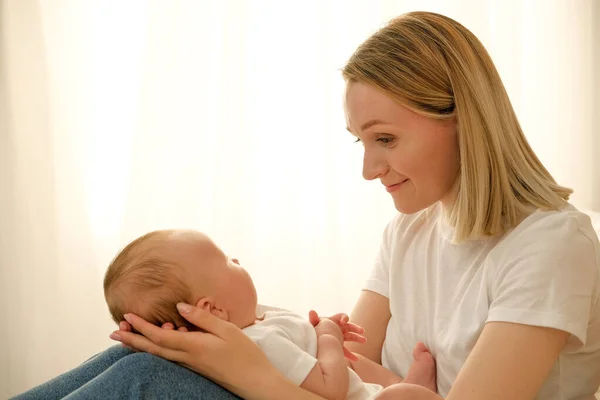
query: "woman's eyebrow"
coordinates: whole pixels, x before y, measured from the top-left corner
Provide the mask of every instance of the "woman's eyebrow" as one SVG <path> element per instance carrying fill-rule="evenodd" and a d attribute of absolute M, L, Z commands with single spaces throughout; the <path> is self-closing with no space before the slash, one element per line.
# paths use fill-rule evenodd
<path fill-rule="evenodd" d="M 380 124 L 386 124 L 386 122 L 382 120 L 378 119 L 373 119 L 364 123 L 360 128 L 361 131 L 363 131 L 373 126 Z M 346 131 L 347 129 L 350 133 L 351 131 L 349 127 L 348 127 L 346 127 Z"/>

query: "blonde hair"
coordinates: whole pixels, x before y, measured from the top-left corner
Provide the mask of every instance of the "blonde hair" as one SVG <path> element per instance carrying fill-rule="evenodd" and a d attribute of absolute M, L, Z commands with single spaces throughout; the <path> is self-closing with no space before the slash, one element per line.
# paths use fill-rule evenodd
<path fill-rule="evenodd" d="M 181 302 L 192 303 L 191 291 L 187 284 L 179 277 L 178 272 L 179 266 L 158 254 L 154 249 L 163 242 L 172 231 L 163 230 L 151 232 L 140 237 L 130 243 L 116 256 L 107 269 L 104 280 L 104 295 L 112 318 L 117 324 L 124 319 L 124 313 L 135 313 L 149 322 L 159 326 L 167 322 L 171 322 L 177 327 L 185 326 L 189 329 L 194 329 L 193 325 L 182 318 L 176 309 L 176 303 Z"/>
<path fill-rule="evenodd" d="M 457 118 L 460 163 L 456 201 L 448 216 L 450 224 L 455 227 L 455 241 L 498 235 L 517 225 L 523 217 L 531 212 L 532 207 L 546 210 L 563 208 L 573 190 L 558 185 L 536 156 L 526 140 L 499 75 L 488 53 L 478 39 L 462 25 L 448 17 L 428 12 L 411 12 L 395 18 L 360 45 L 341 71 L 346 82 L 361 82 L 375 86 L 406 107 L 422 115 L 438 119 Z"/>

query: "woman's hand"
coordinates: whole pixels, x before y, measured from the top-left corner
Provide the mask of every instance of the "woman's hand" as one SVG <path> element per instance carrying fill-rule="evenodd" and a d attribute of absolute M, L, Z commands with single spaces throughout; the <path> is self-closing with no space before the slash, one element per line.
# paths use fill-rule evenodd
<path fill-rule="evenodd" d="M 110 337 L 135 350 L 147 352 L 180 364 L 209 378 L 229 390 L 245 398 L 272 398 L 274 387 L 286 387 L 285 378 L 271 365 L 262 351 L 236 326 L 220 319 L 201 309 L 188 305 L 179 304 L 178 308 L 182 317 L 206 332 L 188 332 L 175 330 L 170 326 L 158 327 L 133 314 L 125 314 L 128 324 L 120 324 L 120 330 L 113 332 Z M 131 332 L 131 327 L 143 334 L 141 335 Z"/>
<path fill-rule="evenodd" d="M 119 324 L 119 330 L 123 331 L 132 332 L 132 327 L 129 323 L 125 321 L 121 321 Z M 169 322 L 162 324 L 161 328 L 169 330 L 174 330 L 175 328 L 174 324 Z M 181 332 L 188 332 L 188 329 L 184 326 L 180 326 L 177 330 Z"/>
<path fill-rule="evenodd" d="M 363 328 L 353 323 L 349 322 L 349 318 L 347 314 L 339 313 L 331 317 L 327 318 L 335 323 L 340 328 L 343 337 L 343 341 L 362 343 L 366 343 L 366 338 L 361 334 L 365 332 Z M 316 328 L 322 320 L 315 311 L 311 310 L 309 313 L 309 322 Z M 352 361 L 358 361 L 358 357 L 352 352 L 342 343 L 345 357 Z"/>

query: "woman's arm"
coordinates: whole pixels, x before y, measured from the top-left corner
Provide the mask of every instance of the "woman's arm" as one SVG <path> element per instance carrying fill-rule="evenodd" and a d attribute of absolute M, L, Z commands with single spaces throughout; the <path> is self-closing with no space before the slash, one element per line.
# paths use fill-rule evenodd
<path fill-rule="evenodd" d="M 366 343 L 349 342 L 345 345 L 349 350 L 359 355 L 358 359 L 349 361 L 348 366 L 355 371 L 364 382 L 380 384 L 384 387 L 401 382 L 403 378 L 381 366 L 381 356 L 383 344 L 385 337 L 388 323 L 391 317 L 388 298 L 371 291 L 363 290 L 355 307 L 351 314 L 350 320 L 354 323 L 364 328 L 363 336 L 367 339 Z"/>
<path fill-rule="evenodd" d="M 361 355 L 373 361 L 378 364 L 381 364 L 381 356 L 382 348 L 386 333 L 388 323 L 391 317 L 388 298 L 371 291 L 363 290 L 356 305 L 351 314 L 350 321 L 364 328 L 364 332 L 363 336 L 367 339 L 366 343 L 349 342 L 345 346 L 353 352 Z"/>
<path fill-rule="evenodd" d="M 181 316 L 206 332 L 183 332 L 157 327 L 132 314 L 127 314 L 126 319 L 134 328 L 145 336 L 122 330 L 114 332 L 110 337 L 134 349 L 150 353 L 180 364 L 214 381 L 223 387 L 245 399 L 252 400 L 267 399 L 318 400 L 322 398 L 303 389 L 284 378 L 282 374 L 271 365 L 262 351 L 236 326 L 198 308 L 189 306 L 189 311 L 180 310 Z"/>
<path fill-rule="evenodd" d="M 451 400 L 477 400 L 481 399 L 492 400 L 510 399 L 515 400 L 529 400 L 534 399 L 557 360 L 569 337 L 568 333 L 560 330 L 503 322 L 491 322 L 486 324 L 474 348 L 463 366 L 446 399 Z"/>
<path fill-rule="evenodd" d="M 361 355 L 358 355 L 358 360 L 354 361 L 348 361 L 348 366 L 356 372 L 363 382 L 378 384 L 385 388 L 403 381 L 403 378 L 379 364 Z"/>
<path fill-rule="evenodd" d="M 281 375 L 281 379 L 278 379 L 274 382 L 272 387 L 263 395 L 257 395 L 245 397 L 240 393 L 235 393 L 247 400 L 258 400 L 262 399 L 269 400 L 279 400 L 283 398 L 291 400 L 325 400 L 324 398 L 305 390 L 291 382 L 287 380 Z"/>

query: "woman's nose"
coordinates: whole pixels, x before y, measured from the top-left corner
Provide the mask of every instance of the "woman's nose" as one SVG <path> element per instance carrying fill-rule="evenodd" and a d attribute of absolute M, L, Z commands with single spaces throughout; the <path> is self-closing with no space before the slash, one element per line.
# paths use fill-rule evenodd
<path fill-rule="evenodd" d="M 365 180 L 373 180 L 378 178 L 385 174 L 387 170 L 387 164 L 384 158 L 379 156 L 376 152 L 372 152 L 365 149 L 363 160 L 363 169 L 362 173 Z"/>

